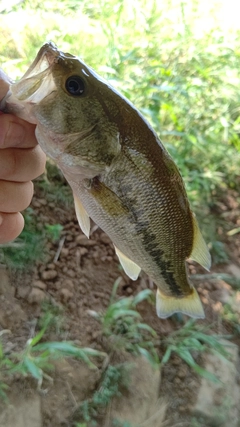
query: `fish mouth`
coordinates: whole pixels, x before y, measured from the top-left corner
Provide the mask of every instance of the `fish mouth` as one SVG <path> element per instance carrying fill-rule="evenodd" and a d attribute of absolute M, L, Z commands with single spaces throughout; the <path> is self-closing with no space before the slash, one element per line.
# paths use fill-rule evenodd
<path fill-rule="evenodd" d="M 48 42 L 42 46 L 33 62 L 27 71 L 19 81 L 11 85 L 10 90 L 6 99 L 8 112 L 13 112 L 17 113 L 24 108 L 24 104 L 33 105 L 38 103 L 48 95 L 53 92 L 57 92 L 57 89 L 52 72 L 54 65 L 58 63 L 60 59 L 75 58 L 74 56 L 67 53 L 62 54 L 52 42 Z"/>
<path fill-rule="evenodd" d="M 19 81 L 15 83 L 11 86 L 11 91 L 14 98 L 20 101 L 26 101 L 34 104 L 39 102 L 52 91 L 56 90 L 56 86 L 52 74 L 52 70 L 53 66 L 58 60 L 60 53 L 56 47 L 51 41 L 42 46 L 37 56 L 27 71 Z"/>

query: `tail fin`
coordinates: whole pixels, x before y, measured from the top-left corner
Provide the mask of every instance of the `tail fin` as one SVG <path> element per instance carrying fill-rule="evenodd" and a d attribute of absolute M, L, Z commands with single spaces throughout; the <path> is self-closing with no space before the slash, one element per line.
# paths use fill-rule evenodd
<path fill-rule="evenodd" d="M 156 309 L 158 317 L 162 318 L 166 318 L 174 314 L 179 312 L 187 315 L 194 318 L 204 318 L 205 316 L 201 301 L 196 290 L 192 287 L 192 292 L 190 295 L 180 298 L 169 296 L 164 295 L 159 289 L 157 289 L 156 304 Z"/>

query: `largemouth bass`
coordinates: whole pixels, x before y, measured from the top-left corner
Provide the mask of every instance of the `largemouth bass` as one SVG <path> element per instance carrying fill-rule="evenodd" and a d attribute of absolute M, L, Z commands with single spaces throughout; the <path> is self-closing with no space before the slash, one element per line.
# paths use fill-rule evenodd
<path fill-rule="evenodd" d="M 73 55 L 59 51 L 53 43 L 47 43 L 42 47 L 30 68 L 20 80 L 12 85 L 6 99 L 6 111 L 13 113 L 26 120 L 36 124 L 36 137 L 44 152 L 58 164 L 73 191 L 77 217 L 83 232 L 89 237 L 90 227 L 90 218 L 105 231 L 112 241 L 124 270 L 131 279 L 136 280 L 142 268 L 150 276 L 157 286 L 156 308 L 159 318 L 165 318 L 176 312 L 181 312 L 196 318 L 204 318 L 204 313 L 198 294 L 187 278 L 186 259 L 195 260 L 208 270 L 210 266 L 210 257 L 208 249 L 199 230 L 196 219 L 190 208 L 183 182 L 177 167 L 155 132 L 136 108 L 126 99 L 84 63 Z"/>

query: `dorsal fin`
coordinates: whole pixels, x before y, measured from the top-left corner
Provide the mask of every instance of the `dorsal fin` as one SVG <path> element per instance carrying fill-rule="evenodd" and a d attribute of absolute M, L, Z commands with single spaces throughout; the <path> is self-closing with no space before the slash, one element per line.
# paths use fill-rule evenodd
<path fill-rule="evenodd" d="M 115 246 L 115 250 L 123 269 L 128 276 L 133 280 L 137 280 L 138 277 L 141 270 L 141 268 L 126 256 Z"/>
<path fill-rule="evenodd" d="M 211 257 L 207 246 L 199 229 L 199 227 L 195 216 L 193 213 L 194 238 L 193 241 L 193 246 L 192 251 L 189 257 L 190 259 L 195 261 L 199 263 L 201 265 L 208 271 L 210 270 L 211 264 Z"/>
<path fill-rule="evenodd" d="M 80 227 L 84 234 L 89 238 L 90 232 L 90 219 L 88 214 L 87 213 L 80 200 L 75 194 L 73 194 L 74 198 L 74 202 L 76 214 L 79 224 Z"/>

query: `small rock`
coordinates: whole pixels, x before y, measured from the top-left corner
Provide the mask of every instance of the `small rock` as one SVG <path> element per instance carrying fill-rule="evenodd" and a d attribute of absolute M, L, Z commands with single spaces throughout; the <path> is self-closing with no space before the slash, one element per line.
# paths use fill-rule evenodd
<path fill-rule="evenodd" d="M 73 294 L 69 289 L 65 288 L 64 288 L 60 290 L 60 294 L 61 298 L 64 303 L 68 302 L 73 296 Z"/>
<path fill-rule="evenodd" d="M 83 246 L 90 247 L 88 246 L 93 246 L 97 244 L 96 240 L 90 239 L 89 239 L 84 235 L 80 235 L 76 237 L 76 242 L 81 245 Z"/>
<path fill-rule="evenodd" d="M 41 205 L 38 200 L 34 199 L 33 199 L 31 204 L 32 204 L 33 207 L 39 208 Z"/>
<path fill-rule="evenodd" d="M 45 293 L 40 289 L 36 288 L 32 288 L 28 296 L 28 302 L 31 304 L 35 303 L 39 304 L 47 298 Z"/>
<path fill-rule="evenodd" d="M 127 294 L 131 295 L 133 293 L 133 289 L 131 287 L 127 287 L 126 290 Z"/>
<path fill-rule="evenodd" d="M 105 244 L 109 244 L 111 242 L 108 236 L 104 233 L 103 232 L 100 236 L 100 241 Z"/>
<path fill-rule="evenodd" d="M 74 288 L 74 284 L 72 280 L 68 279 L 67 279 L 63 281 L 63 286 L 67 288 L 70 288 L 72 291 Z"/>
<path fill-rule="evenodd" d="M 38 289 L 46 290 L 47 286 L 45 283 L 39 280 L 37 280 L 33 282 L 33 287 L 40 288 Z"/>
<path fill-rule="evenodd" d="M 30 286 L 19 286 L 17 289 L 17 297 L 19 298 L 26 299 L 29 294 L 31 289 Z"/>
<path fill-rule="evenodd" d="M 87 254 L 88 253 L 88 249 L 84 247 L 80 248 L 80 255 L 83 256 Z"/>
<path fill-rule="evenodd" d="M 51 263 L 47 265 L 47 269 L 50 270 L 55 270 L 56 267 L 54 263 Z"/>
<path fill-rule="evenodd" d="M 67 275 L 72 278 L 75 278 L 76 276 L 76 272 L 74 270 L 70 269 L 67 271 Z"/>
<path fill-rule="evenodd" d="M 52 280 L 56 278 L 58 274 L 56 270 L 46 270 L 42 272 L 42 279 L 45 280 Z"/>
<path fill-rule="evenodd" d="M 39 203 L 44 206 L 48 205 L 47 204 L 47 203 L 46 199 L 38 199 Z"/>
<path fill-rule="evenodd" d="M 62 248 L 61 252 L 61 256 L 66 257 L 67 257 L 69 253 L 69 249 L 67 248 Z"/>

